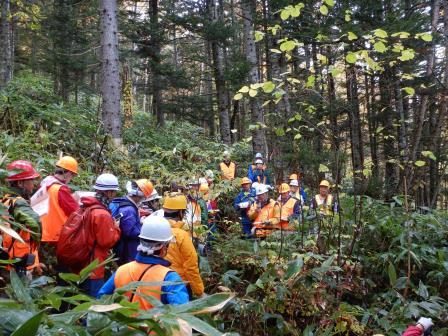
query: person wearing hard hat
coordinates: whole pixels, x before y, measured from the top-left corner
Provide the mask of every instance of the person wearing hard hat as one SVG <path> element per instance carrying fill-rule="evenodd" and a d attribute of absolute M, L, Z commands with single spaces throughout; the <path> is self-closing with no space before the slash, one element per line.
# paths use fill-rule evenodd
<path fill-rule="evenodd" d="M 141 206 L 139 208 L 140 215 L 141 219 L 145 217 L 149 216 L 153 214 L 157 215 L 156 212 L 161 211 L 160 206 L 160 199 L 163 199 L 162 198 L 158 193 L 156 189 L 153 189 L 153 191 L 150 196 L 146 198 L 141 202 Z M 163 214 L 160 216 L 163 217 Z"/>
<path fill-rule="evenodd" d="M 221 172 L 221 176 L 223 180 L 234 180 L 236 176 L 236 164 L 230 160 L 230 154 L 228 151 L 224 151 L 223 156 L 223 160 L 220 164 L 219 167 Z"/>
<path fill-rule="evenodd" d="M 86 213 L 83 224 L 90 228 L 85 244 L 86 244 L 92 249 L 91 257 L 74 269 L 70 269 L 71 272 L 77 273 L 96 259 L 101 263 L 107 259 L 109 252 L 114 246 L 120 238 L 120 232 L 119 223 L 114 220 L 108 207 L 110 203 L 116 196 L 119 186 L 117 177 L 109 173 L 105 173 L 98 176 L 93 187 L 95 191 L 95 196 L 81 197 L 82 208 L 93 208 Z M 104 283 L 105 266 L 98 266 L 91 274 L 88 280 L 81 285 L 82 289 L 90 295 L 95 297 L 98 291 Z M 58 250 L 60 249 L 64 242 L 60 241 L 58 244 Z"/>
<path fill-rule="evenodd" d="M 337 205 L 334 198 L 330 193 L 330 182 L 326 180 L 322 180 L 319 185 L 319 194 L 315 195 L 315 196 L 312 200 L 310 207 L 312 209 L 317 213 L 324 215 L 331 215 L 337 211 Z"/>
<path fill-rule="evenodd" d="M 152 216 L 144 218 L 139 236 L 138 252 L 135 260 L 119 267 L 117 270 L 102 287 L 98 293 L 97 297 L 113 293 L 116 289 L 124 287 L 133 282 L 137 282 L 154 283 L 154 285 L 140 285 L 133 291 L 129 291 L 125 293 L 130 302 L 139 302 L 139 309 L 148 310 L 154 307 L 145 297 L 152 297 L 158 300 L 164 304 L 169 304 L 176 305 L 188 303 L 189 299 L 186 287 L 182 282 L 180 275 L 170 268 L 170 262 L 165 259 L 171 242 L 173 238 L 173 233 L 168 221 L 162 217 Z M 164 285 L 160 284 L 165 282 L 172 284 Z"/>
<path fill-rule="evenodd" d="M 193 178 L 188 184 L 188 188 L 190 191 L 188 195 L 188 203 L 187 208 L 185 212 L 184 218 L 184 222 L 185 222 L 191 231 L 195 225 L 196 226 L 201 225 L 201 208 L 199 204 L 199 200 L 201 199 L 200 190 L 201 180 L 197 178 Z"/>
<path fill-rule="evenodd" d="M 290 188 L 290 195 L 294 198 L 298 200 L 302 206 L 306 205 L 303 197 L 299 189 L 299 184 L 298 180 L 292 179 L 294 180 L 290 180 L 289 184 Z"/>
<path fill-rule="evenodd" d="M 239 193 L 235 199 L 233 205 L 235 209 L 238 213 L 241 219 L 241 222 L 243 234 L 243 238 L 247 238 L 251 236 L 252 225 L 251 221 L 248 216 L 248 210 L 253 203 L 254 205 L 256 195 L 255 193 L 255 189 L 251 187 L 252 182 L 249 178 L 245 177 L 241 181 L 241 189 Z"/>
<path fill-rule="evenodd" d="M 36 179 L 41 176 L 34 168 L 30 162 L 23 160 L 17 160 L 7 165 L 6 169 L 10 175 L 6 179 L 8 186 L 8 193 L 1 198 L 1 202 L 8 210 L 7 214 L 15 222 L 20 224 L 22 228 L 18 229 L 18 234 L 23 241 L 20 241 L 5 232 L 2 235 L 2 259 L 17 260 L 12 265 L 19 276 L 26 276 L 27 272 L 36 269 L 40 274 L 42 265 L 39 265 L 38 248 L 41 237 L 41 224 L 39 215 L 31 208 L 28 201 L 35 188 Z M 3 224 L 10 226 L 7 222 Z"/>
<path fill-rule="evenodd" d="M 265 237 L 271 233 L 273 229 L 277 229 L 280 227 L 278 225 L 280 221 L 280 208 L 278 202 L 275 201 L 269 198 L 268 191 L 269 193 L 269 186 L 262 184 L 256 185 L 256 202 L 249 208 L 248 215 L 251 220 L 253 220 L 253 227 L 252 231 L 256 237 Z"/>
<path fill-rule="evenodd" d="M 290 220 L 299 217 L 301 209 L 301 202 L 296 199 L 296 198 L 291 196 L 291 191 L 289 185 L 286 183 L 282 183 L 279 188 L 279 194 L 280 194 L 279 198 L 281 217 L 280 225 L 282 229 L 294 230 L 289 225 Z"/>
<path fill-rule="evenodd" d="M 416 325 L 409 326 L 404 332 L 401 336 L 418 336 L 431 335 L 431 330 L 434 324 L 431 318 L 420 317 L 416 324 Z"/>
<path fill-rule="evenodd" d="M 307 194 L 305 190 L 302 186 L 298 174 L 294 173 L 290 175 L 289 180 L 289 184 L 291 188 L 292 193 L 295 193 L 295 197 L 298 199 L 301 199 L 302 203 L 302 205 L 305 205 L 307 201 Z"/>
<path fill-rule="evenodd" d="M 269 185 L 270 184 L 270 180 L 269 173 L 266 167 L 261 159 L 257 159 L 256 161 L 255 159 L 255 166 L 252 171 L 251 177 L 248 178 L 250 178 L 252 182 L 257 182 L 261 184 Z"/>
<path fill-rule="evenodd" d="M 60 231 L 63 225 L 69 216 L 79 208 L 78 202 L 73 198 L 71 189 L 67 185 L 78 172 L 78 163 L 72 156 L 62 156 L 56 163 L 55 173 L 54 174 L 43 179 L 41 183 L 41 188 L 45 189 L 48 196 L 48 213 L 41 215 L 42 227 L 42 242 L 55 246 L 59 238 Z"/>
<path fill-rule="evenodd" d="M 256 167 L 256 163 L 254 163 L 258 160 L 261 160 L 263 163 L 263 155 L 260 153 L 256 153 L 255 157 L 252 164 L 249 165 L 248 170 L 247 177 L 253 181 L 253 169 L 254 171 Z M 264 166 L 263 164 L 264 168 L 267 168 Z"/>
<path fill-rule="evenodd" d="M 139 237 L 141 226 L 139 208 L 141 201 L 150 196 L 154 189 L 153 184 L 148 179 L 139 179 L 126 182 L 126 196 L 117 198 L 112 201 L 109 207 L 115 220 L 119 221 L 121 233 L 120 239 L 114 249 L 115 254 L 118 259 L 117 264 L 122 265 L 131 261 L 134 260 L 139 242 Z"/>
<path fill-rule="evenodd" d="M 174 238 L 171 242 L 165 259 L 171 262 L 171 268 L 177 272 L 184 281 L 188 282 L 187 286 L 190 294 L 194 294 L 197 298 L 204 295 L 204 285 L 199 272 L 198 257 L 193 243 L 192 238 L 188 232 L 182 229 L 184 225 L 182 221 L 187 205 L 187 200 L 185 196 L 179 193 L 173 193 L 164 198 L 163 208 L 165 219 L 167 219 L 171 226 Z"/>

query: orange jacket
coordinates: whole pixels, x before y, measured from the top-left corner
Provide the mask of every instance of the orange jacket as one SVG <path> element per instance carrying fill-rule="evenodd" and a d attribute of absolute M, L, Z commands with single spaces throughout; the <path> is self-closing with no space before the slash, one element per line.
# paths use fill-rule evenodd
<path fill-rule="evenodd" d="M 221 174 L 223 179 L 228 180 L 233 180 L 235 177 L 236 166 L 234 162 L 230 162 L 228 166 L 225 162 L 221 162 L 220 165 Z"/>
<path fill-rule="evenodd" d="M 170 268 L 161 265 L 145 264 L 134 261 L 120 266 L 117 270 L 114 279 L 115 288 L 120 288 L 125 286 L 132 282 L 142 281 L 143 282 L 158 282 L 160 283 L 164 281 L 167 273 L 171 271 Z M 162 287 L 160 284 L 155 286 L 150 286 L 138 287 L 134 296 L 131 291 L 124 294 L 129 297 L 131 302 L 139 302 L 140 309 L 147 310 L 151 309 L 153 305 L 138 294 L 139 292 L 145 295 L 153 297 L 161 301 Z"/>
<path fill-rule="evenodd" d="M 255 231 L 257 237 L 264 237 L 272 233 L 272 230 L 259 230 L 265 227 L 271 229 L 278 229 L 279 227 L 278 225 L 280 221 L 280 208 L 278 203 L 274 200 L 270 199 L 268 203 L 257 212 L 258 206 L 258 202 L 252 205 L 248 211 L 248 215 L 251 220 L 254 220 L 253 227 L 259 229 Z"/>
<path fill-rule="evenodd" d="M 204 292 L 204 285 L 199 271 L 198 256 L 189 233 L 181 229 L 183 223 L 170 219 L 168 219 L 171 225 L 174 238 L 170 244 L 168 250 L 168 254 L 163 258 L 171 262 L 171 268 L 179 274 L 182 279 L 190 284 L 193 293 L 197 296 L 201 296 Z"/>

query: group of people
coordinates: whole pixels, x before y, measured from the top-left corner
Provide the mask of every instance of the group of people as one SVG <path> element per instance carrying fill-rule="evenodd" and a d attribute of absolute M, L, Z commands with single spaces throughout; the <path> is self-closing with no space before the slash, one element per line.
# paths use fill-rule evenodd
<path fill-rule="evenodd" d="M 261 153 L 256 153 L 253 164 L 249 165 L 246 176 L 241 179 L 241 190 L 235 199 L 233 204 L 241 219 L 242 230 L 244 237 L 265 237 L 276 230 L 282 229 L 288 231 L 294 231 L 295 227 L 291 224 L 293 220 L 302 216 L 305 210 L 310 210 L 315 215 L 328 216 L 337 212 L 337 203 L 334 197 L 330 193 L 331 183 L 326 180 L 322 180 L 319 185 L 319 193 L 308 203 L 308 199 L 307 194 L 301 183 L 298 174 L 294 173 L 289 176 L 289 181 L 279 185 L 278 190 L 278 197 L 276 200 L 269 198 L 269 192 L 274 189 L 270 184 L 270 174 L 266 164 Z M 224 152 L 223 161 L 220 165 L 221 174 L 223 179 L 231 180 L 235 179 L 236 165 L 230 159 L 229 152 Z"/>

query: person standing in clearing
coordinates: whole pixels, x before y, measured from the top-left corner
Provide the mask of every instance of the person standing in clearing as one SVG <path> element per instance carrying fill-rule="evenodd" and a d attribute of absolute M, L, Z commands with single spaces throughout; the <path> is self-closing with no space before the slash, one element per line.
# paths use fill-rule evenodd
<path fill-rule="evenodd" d="M 228 151 L 224 151 L 223 156 L 223 160 L 220 164 L 219 167 L 221 172 L 221 176 L 223 180 L 228 180 L 230 181 L 235 179 L 236 175 L 236 164 L 230 160 L 230 154 Z"/>
<path fill-rule="evenodd" d="M 251 180 L 245 176 L 241 181 L 241 190 L 235 199 L 233 205 L 235 209 L 238 213 L 241 219 L 241 222 L 243 234 L 243 238 L 249 238 L 251 235 L 252 225 L 251 221 L 248 216 L 248 210 L 255 201 L 255 189 L 251 187 Z"/>
<path fill-rule="evenodd" d="M 265 237 L 271 234 L 273 230 L 280 228 L 278 225 L 280 221 L 280 208 L 278 202 L 274 201 L 275 200 L 269 198 L 269 187 L 263 184 L 256 185 L 256 195 L 257 201 L 250 208 L 248 214 L 249 218 L 254 221 L 253 226 L 254 236 L 259 237 Z"/>
<path fill-rule="evenodd" d="M 334 198 L 330 193 L 330 183 L 326 180 L 322 180 L 319 185 L 319 194 L 315 195 L 311 203 L 310 208 L 314 210 L 316 214 L 321 214 L 319 215 L 327 216 L 332 215 L 337 212 L 337 204 Z"/>

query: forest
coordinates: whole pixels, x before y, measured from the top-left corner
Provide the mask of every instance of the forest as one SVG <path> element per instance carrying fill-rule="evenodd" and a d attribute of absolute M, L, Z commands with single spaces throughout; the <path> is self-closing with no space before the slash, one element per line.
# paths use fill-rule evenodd
<path fill-rule="evenodd" d="M 68 185 L 72 191 L 91 191 L 99 174 L 111 173 L 118 177 L 122 196 L 126 180 L 149 179 L 164 200 L 175 185 L 186 186 L 211 171 L 215 174 L 209 197 L 216 201 L 219 214 L 208 219 L 214 223 L 213 229 L 204 225 L 190 235 L 206 237 L 207 253 L 198 252 L 198 263 L 206 294 L 182 305 L 166 305 L 152 298 L 152 309 L 144 310 L 126 298 L 126 291 L 135 291 L 139 283 L 116 290 L 113 294 L 97 298 L 87 295 L 80 287 L 98 267 L 105 267 L 107 278 L 118 268 L 113 253 L 102 262 L 96 260 L 78 273 L 54 273 L 55 251 L 38 249 L 49 270 L 24 279 L 14 271 L 14 260 L 0 257 L 0 335 L 298 335 L 400 335 L 422 317 L 433 319 L 432 335 L 448 335 L 448 58 L 448 0 L 159 0 L 137 1 L 101 0 L 0 0 L 0 193 L 3 198 L 10 193 L 8 164 L 16 160 L 29 160 L 43 178 L 52 174 L 59 157 L 70 155 L 79 162 L 79 172 Z M 278 229 L 263 239 L 243 239 L 240 215 L 233 206 L 256 152 L 261 154 L 271 176 L 269 197 L 277 201 L 279 187 L 294 173 L 311 200 L 319 191 L 321 180 L 328 180 L 339 209 L 330 216 L 315 216 L 305 203 L 298 218 L 291 222 L 292 234 Z M 3 201 L 0 206 L 3 251 L 5 237 L 32 231 L 11 218 L 11 211 Z M 223 179 L 219 168 L 225 151 L 236 164 L 236 179 Z"/>

